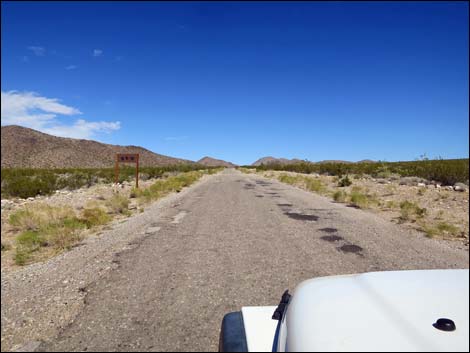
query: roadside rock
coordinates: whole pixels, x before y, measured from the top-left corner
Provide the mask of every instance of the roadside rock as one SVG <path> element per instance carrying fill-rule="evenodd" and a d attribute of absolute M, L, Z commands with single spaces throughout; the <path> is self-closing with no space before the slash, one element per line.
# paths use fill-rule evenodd
<path fill-rule="evenodd" d="M 400 179 L 399 184 L 400 185 L 416 186 L 420 186 L 419 184 L 427 185 L 427 181 L 425 179 L 418 177 L 404 177 Z"/>
<path fill-rule="evenodd" d="M 456 191 L 463 192 L 468 191 L 468 186 L 462 183 L 456 183 L 453 188 Z"/>
<path fill-rule="evenodd" d="M 9 200 L 1 200 L 1 209 L 9 209 L 13 206 L 11 205 L 15 202 L 13 202 Z"/>

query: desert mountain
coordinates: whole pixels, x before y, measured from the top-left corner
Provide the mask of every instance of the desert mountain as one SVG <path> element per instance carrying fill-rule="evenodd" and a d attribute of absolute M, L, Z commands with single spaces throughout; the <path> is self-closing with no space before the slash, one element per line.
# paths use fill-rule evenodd
<path fill-rule="evenodd" d="M 88 167 L 92 168 L 113 167 L 116 153 L 139 153 L 141 166 L 159 166 L 184 163 L 195 163 L 191 161 L 160 155 L 138 146 L 125 146 L 106 144 L 91 140 L 77 139 L 58 137 L 20 126 L 1 126 L 1 168 L 19 167 L 27 168 L 57 168 Z"/>
<path fill-rule="evenodd" d="M 198 161 L 196 162 L 199 164 L 206 165 L 204 166 L 209 166 L 220 167 L 218 166 L 225 167 L 235 167 L 236 165 L 230 162 L 206 156 Z"/>
<path fill-rule="evenodd" d="M 283 164 L 290 164 L 302 162 L 302 160 L 296 159 L 291 159 L 291 160 L 283 158 L 277 158 L 269 156 L 268 157 L 264 157 L 259 159 L 253 163 L 252 162 L 252 166 L 259 166 L 264 164 L 264 165 L 276 163 Z"/>
<path fill-rule="evenodd" d="M 341 163 L 348 164 L 353 163 L 353 162 L 342 160 L 321 160 L 323 161 L 314 162 L 319 164 L 330 163 Z"/>

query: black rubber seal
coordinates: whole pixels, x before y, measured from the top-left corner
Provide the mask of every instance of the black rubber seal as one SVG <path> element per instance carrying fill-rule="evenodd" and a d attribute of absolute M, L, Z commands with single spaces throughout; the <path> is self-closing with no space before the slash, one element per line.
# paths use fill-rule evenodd
<path fill-rule="evenodd" d="M 221 330 L 219 340 L 219 352 L 248 352 L 247 342 L 246 337 L 242 313 L 239 311 L 226 314 L 222 321 Z"/>

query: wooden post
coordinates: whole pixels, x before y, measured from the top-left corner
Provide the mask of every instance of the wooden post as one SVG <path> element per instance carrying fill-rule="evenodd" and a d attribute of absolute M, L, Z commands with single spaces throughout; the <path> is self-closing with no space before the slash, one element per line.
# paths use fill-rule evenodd
<path fill-rule="evenodd" d="M 136 188 L 138 188 L 139 176 L 139 154 L 137 154 L 136 157 Z"/>
<path fill-rule="evenodd" d="M 119 154 L 116 154 L 115 169 L 115 183 L 117 184 L 119 180 Z"/>

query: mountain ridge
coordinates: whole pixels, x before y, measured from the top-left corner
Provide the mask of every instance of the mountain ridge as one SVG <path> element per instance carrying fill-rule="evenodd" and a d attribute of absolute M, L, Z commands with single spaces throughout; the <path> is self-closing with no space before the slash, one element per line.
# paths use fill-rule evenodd
<path fill-rule="evenodd" d="M 236 165 L 230 162 L 219 159 L 216 159 L 212 157 L 206 156 L 195 162 L 206 166 L 217 167 L 221 166 L 224 167 L 236 167 Z"/>
<path fill-rule="evenodd" d="M 53 136 L 36 130 L 16 125 L 1 126 L 1 168 L 98 168 L 113 167 L 116 153 L 140 153 L 140 166 L 161 166 L 175 164 L 196 163 L 188 160 L 161 155 L 139 146 L 126 146 L 107 144 L 92 140 L 70 138 Z"/>

